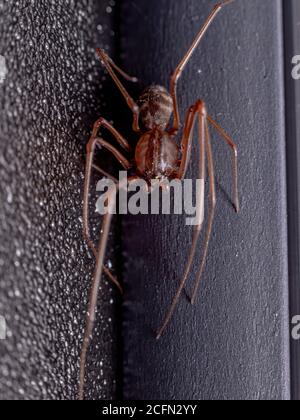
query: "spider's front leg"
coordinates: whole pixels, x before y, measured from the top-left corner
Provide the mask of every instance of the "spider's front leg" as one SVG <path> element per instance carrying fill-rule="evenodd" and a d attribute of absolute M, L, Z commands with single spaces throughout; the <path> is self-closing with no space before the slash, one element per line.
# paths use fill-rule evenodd
<path fill-rule="evenodd" d="M 124 78 L 129 81 L 136 83 L 138 81 L 137 78 L 128 76 L 125 72 L 121 70 L 105 52 L 105 51 L 101 49 L 97 49 L 97 53 L 99 56 L 101 61 L 104 65 L 125 99 L 129 108 L 130 108 L 133 114 L 133 130 L 138 133 L 140 132 L 139 121 L 139 115 L 140 111 L 138 106 L 131 96 L 129 94 L 123 85 L 120 81 L 115 72 L 116 70 Z"/>
<path fill-rule="evenodd" d="M 96 247 L 91 239 L 89 221 L 89 196 L 90 190 L 92 169 L 94 168 L 102 173 L 107 174 L 102 169 L 97 167 L 93 163 L 96 146 L 104 147 L 114 155 L 127 171 L 131 166 L 128 160 L 116 149 L 110 144 L 99 138 L 91 136 L 92 137 L 87 146 L 87 153 L 86 168 L 84 189 L 83 212 L 83 234 L 86 241 L 96 258 L 97 252 Z M 105 120 L 101 119 L 95 124 L 94 132 L 95 136 L 102 124 L 114 134 L 117 135 L 117 139 L 121 145 L 129 150 L 129 146 L 126 140 L 108 123 Z M 104 268 L 104 272 L 119 289 L 122 293 L 122 288 L 118 281 L 105 266 Z"/>
<path fill-rule="evenodd" d="M 173 127 L 170 131 L 174 134 L 177 134 L 180 127 L 180 117 L 178 104 L 177 89 L 178 82 L 188 62 L 206 33 L 208 29 L 216 17 L 223 7 L 233 2 L 235 0 L 223 0 L 216 4 L 212 10 L 210 14 L 201 28 L 195 39 L 175 70 L 171 78 L 170 89 L 171 94 L 173 99 L 174 109 L 174 120 Z"/>

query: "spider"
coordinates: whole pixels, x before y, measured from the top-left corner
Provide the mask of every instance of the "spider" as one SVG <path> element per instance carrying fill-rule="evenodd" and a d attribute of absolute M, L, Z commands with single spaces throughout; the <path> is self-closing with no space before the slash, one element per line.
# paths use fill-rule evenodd
<path fill-rule="evenodd" d="M 104 271 L 122 292 L 121 287 L 117 280 L 104 265 L 105 255 L 112 216 L 112 212 L 108 212 L 104 217 L 99 245 L 97 250 L 90 236 L 89 219 L 89 196 L 92 170 L 94 169 L 117 182 L 114 178 L 93 163 L 96 147 L 104 148 L 112 154 L 126 171 L 132 170 L 134 175 L 127 179 L 129 183 L 142 178 L 149 183 L 153 179 L 158 179 L 162 184 L 165 179 L 172 180 L 183 180 L 189 165 L 195 125 L 198 120 L 198 139 L 200 150 L 199 166 L 198 173 L 199 179 L 204 180 L 206 175 L 206 158 L 209 178 L 209 199 L 210 207 L 204 245 L 202 260 L 196 279 L 190 303 L 194 304 L 204 269 L 211 235 L 215 211 L 216 199 L 214 168 L 209 126 L 214 128 L 231 149 L 233 164 L 233 201 L 236 212 L 239 212 L 239 204 L 237 170 L 238 165 L 236 145 L 220 126 L 208 115 L 206 105 L 202 100 L 198 100 L 189 109 L 186 116 L 180 149 L 175 140 L 180 128 L 180 119 L 177 94 L 177 86 L 179 78 L 191 57 L 210 25 L 222 8 L 234 0 L 226 0 L 219 3 L 214 7 L 188 51 L 175 70 L 171 78 L 170 93 L 162 86 L 153 85 L 144 91 L 136 103 L 118 78 L 118 72 L 125 80 L 136 83 L 137 79 L 129 76 L 115 64 L 112 60 L 101 48 L 96 51 L 101 61 L 124 97 L 133 115 L 133 131 L 139 135 L 139 140 L 135 149 L 134 153 L 129 143 L 109 122 L 102 118 L 95 122 L 92 134 L 87 146 L 87 159 L 84 192 L 84 205 L 83 212 L 84 236 L 96 259 L 96 266 L 91 289 L 80 362 L 79 399 L 84 399 L 84 385 L 87 354 L 93 331 L 98 293 L 101 278 Z M 156 338 L 160 339 L 171 320 L 182 292 L 184 289 L 193 264 L 198 241 L 204 224 L 204 187 L 200 193 L 199 202 L 203 211 L 194 229 L 192 244 L 184 274 L 171 305 L 162 324 L 157 333 Z M 110 132 L 123 150 L 134 155 L 130 160 L 115 147 L 97 135 L 102 127 Z M 122 184 L 118 183 L 117 189 L 124 188 Z M 169 123 L 173 114 L 173 124 Z"/>

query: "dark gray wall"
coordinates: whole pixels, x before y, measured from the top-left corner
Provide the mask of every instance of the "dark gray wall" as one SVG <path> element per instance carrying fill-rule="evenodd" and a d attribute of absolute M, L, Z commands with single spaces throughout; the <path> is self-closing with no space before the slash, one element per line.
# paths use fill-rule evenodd
<path fill-rule="evenodd" d="M 95 55 L 95 47 L 101 45 L 108 46 L 114 44 L 112 14 L 106 11 L 110 1 L 32 1 L 22 0 L 18 2 L 0 0 L 0 53 L 7 59 L 8 75 L 0 90 L 0 314 L 6 317 L 9 329 L 9 339 L 0 343 L 0 399 L 72 399 L 77 393 L 78 360 L 88 293 L 94 262 L 83 243 L 81 216 L 85 145 L 89 137 L 93 121 L 108 109 L 104 106 L 105 92 L 104 73 Z M 120 359 L 116 337 L 115 316 L 116 310 L 115 293 L 105 280 L 99 303 L 98 320 L 89 362 L 87 398 L 112 398 L 117 396 L 116 382 L 117 364 Z M 114 244 L 109 247 L 114 255 Z"/>
<path fill-rule="evenodd" d="M 185 227 L 183 218 L 155 217 L 128 218 L 124 223 L 124 250 L 126 261 L 125 277 L 127 290 L 124 318 L 125 350 L 125 399 L 289 399 L 289 378 L 288 293 L 284 107 L 283 76 L 282 18 L 281 0 L 252 0 L 235 2 L 222 12 L 191 61 L 179 86 L 182 112 L 198 98 L 205 99 L 209 111 L 234 138 L 239 148 L 239 170 L 242 207 L 238 217 L 233 211 L 227 195 L 230 187 L 230 153 L 213 133 L 215 163 L 218 179 L 218 201 L 216 217 L 206 269 L 196 307 L 191 307 L 183 293 L 171 326 L 159 344 L 153 338 L 153 330 L 158 327 L 178 285 L 190 244 L 191 232 Z M 123 6 L 122 45 L 123 51 L 132 51 L 130 58 L 124 61 L 127 68 L 147 84 L 154 82 L 167 84 L 171 72 L 177 64 L 215 2 L 204 0 L 177 2 L 169 0 L 154 2 L 127 0 Z M 193 169 L 190 173 L 195 175 L 197 160 L 193 153 Z M 187 290 L 192 287 L 192 275 Z"/>

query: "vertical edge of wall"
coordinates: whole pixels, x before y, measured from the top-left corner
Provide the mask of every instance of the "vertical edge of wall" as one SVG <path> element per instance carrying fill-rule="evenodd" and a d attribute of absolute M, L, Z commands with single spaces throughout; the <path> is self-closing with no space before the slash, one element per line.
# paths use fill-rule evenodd
<path fill-rule="evenodd" d="M 126 263 L 124 277 L 126 288 L 124 315 L 124 398 L 144 400 L 168 399 L 205 400 L 273 400 L 290 399 L 290 370 L 287 231 L 285 138 L 282 0 L 252 0 L 248 2 L 237 0 L 221 13 L 190 62 L 180 83 L 179 92 L 182 113 L 200 97 L 206 101 L 209 111 L 234 138 L 238 144 L 240 161 L 239 168 L 242 208 L 239 217 L 234 213 L 228 199 L 230 180 L 230 155 L 223 143 L 213 133 L 213 143 L 218 182 L 218 206 L 206 269 L 197 305 L 192 308 L 183 294 L 169 329 L 159 343 L 154 340 L 154 333 L 170 303 L 183 271 L 191 237 L 190 231 L 185 227 L 183 218 L 145 217 L 128 217 L 123 223 L 123 242 Z M 169 76 L 188 46 L 215 2 L 209 0 L 178 2 L 171 1 L 155 2 L 126 0 L 123 7 L 122 50 L 128 56 L 122 61 L 126 70 L 138 76 L 145 85 L 155 82 L 168 86 Z M 187 289 L 189 294 L 197 269 L 196 264 Z M 192 157 L 193 176 L 196 172 L 196 152 Z M 200 254 L 195 261 L 200 263 Z"/>
<path fill-rule="evenodd" d="M 300 149 L 299 145 L 300 137 L 300 80 L 295 81 L 292 76 L 292 57 L 300 54 L 300 6 L 299 1 L 295 0 L 283 1 L 284 12 L 285 34 L 285 52 L 286 74 L 286 119 L 287 141 L 287 165 L 288 199 L 289 235 L 289 267 L 290 289 L 290 315 L 291 321 L 294 316 L 300 315 L 300 245 L 299 241 L 300 225 L 300 207 L 299 203 L 300 193 Z M 291 391 L 293 400 L 300 400 L 300 341 L 291 339 Z"/>

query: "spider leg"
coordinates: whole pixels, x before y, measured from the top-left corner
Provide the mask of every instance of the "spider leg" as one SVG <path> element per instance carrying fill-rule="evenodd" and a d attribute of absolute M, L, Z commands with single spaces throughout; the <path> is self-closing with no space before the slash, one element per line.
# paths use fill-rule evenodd
<path fill-rule="evenodd" d="M 197 224 L 194 229 L 193 239 L 189 256 L 184 275 L 178 288 L 172 303 L 162 324 L 157 334 L 157 339 L 160 339 L 170 322 L 175 310 L 182 292 L 185 286 L 191 270 L 203 224 L 204 216 L 204 192 L 205 170 L 205 139 L 206 109 L 204 104 L 202 101 L 198 101 L 195 105 L 190 108 L 188 112 L 186 122 L 182 144 L 183 156 L 177 178 L 182 179 L 186 171 L 189 160 L 190 153 L 192 142 L 192 136 L 196 118 L 198 115 L 199 123 L 199 135 L 198 133 L 200 147 L 199 170 L 199 179 L 204 181 L 200 193 L 200 197 L 198 197 L 200 202 L 200 217 Z"/>
<path fill-rule="evenodd" d="M 139 123 L 139 107 L 133 99 L 129 94 L 119 79 L 114 71 L 114 69 L 122 75 L 126 79 L 135 82 L 138 80 L 135 78 L 131 78 L 118 67 L 108 56 L 102 49 L 97 49 L 97 53 L 99 56 L 101 61 L 116 84 L 126 101 L 128 106 L 133 113 L 133 130 L 136 132 L 140 132 Z"/>
<path fill-rule="evenodd" d="M 89 196 L 91 181 L 91 176 L 95 151 L 96 146 L 99 145 L 106 148 L 112 152 L 117 159 L 118 159 L 125 169 L 130 169 L 130 163 L 112 146 L 108 143 L 101 139 L 95 138 L 91 138 L 87 146 L 87 157 L 85 179 L 84 188 L 83 211 L 83 235 L 88 245 L 92 251 L 95 256 L 97 256 L 97 252 L 96 247 L 91 239 L 89 221 Z M 118 281 L 110 272 L 105 266 L 104 271 L 108 276 L 113 283 L 122 291 L 122 287 L 120 285 Z M 99 168 L 101 172 L 103 171 Z"/>
<path fill-rule="evenodd" d="M 193 141 L 194 126 L 196 121 L 197 113 L 201 112 L 206 113 L 205 104 L 199 99 L 195 104 L 190 107 L 187 113 L 184 127 L 184 131 L 181 143 L 181 147 L 182 157 L 179 169 L 176 178 L 181 180 L 185 177 L 188 167 L 190 160 L 191 152 Z M 204 175 L 203 173 L 199 174 L 201 180 Z M 204 171 L 202 168 L 200 172 Z M 199 137 L 200 142 L 201 141 Z"/>
<path fill-rule="evenodd" d="M 127 151 L 131 152 L 131 148 L 129 144 L 125 138 L 113 127 L 113 125 L 108 122 L 108 121 L 101 117 L 95 122 L 91 138 L 96 138 L 100 129 L 102 126 L 108 130 L 115 138 L 120 145 L 122 147 Z"/>
<path fill-rule="evenodd" d="M 207 117 L 208 121 L 217 131 L 221 136 L 221 138 L 225 140 L 228 145 L 232 150 L 232 157 L 233 177 L 233 201 L 236 212 L 238 213 L 240 209 L 239 197 L 238 184 L 238 158 L 237 147 L 229 135 L 208 115 Z"/>
<path fill-rule="evenodd" d="M 99 48 L 97 52 L 100 54 L 100 53 L 104 54 L 106 59 L 111 66 L 126 80 L 133 83 L 138 83 L 138 79 L 135 77 L 130 76 L 125 72 L 118 66 L 115 63 L 103 50 L 100 49 Z"/>
<path fill-rule="evenodd" d="M 122 295 L 123 293 L 123 289 L 118 280 L 117 279 L 106 266 L 103 266 L 103 270 L 104 272 L 111 281 L 119 290 Z M 118 180 L 97 166 L 95 165 L 93 165 L 94 170 L 95 169 L 107 178 L 110 179 L 116 183 L 118 182 Z M 90 246 L 94 254 L 95 257 L 96 255 L 96 250 L 94 246 L 95 245 Z M 87 242 L 91 244 L 92 242 L 90 238 L 89 239 L 88 237 Z"/>
<path fill-rule="evenodd" d="M 96 266 L 91 288 L 88 310 L 86 320 L 86 324 L 80 359 L 80 368 L 79 389 L 78 396 L 79 400 L 84 400 L 84 390 L 85 374 L 87 354 L 90 343 L 95 321 L 96 310 L 99 288 L 102 276 L 104 260 L 105 256 L 108 238 L 110 230 L 112 215 L 116 200 L 117 191 L 122 187 L 121 184 L 115 185 L 108 190 L 108 201 L 110 206 L 107 213 L 104 217 L 99 247 L 97 254 Z"/>
<path fill-rule="evenodd" d="M 97 261 L 90 294 L 90 297 L 87 315 L 84 339 L 81 352 L 80 361 L 80 368 L 79 389 L 78 396 L 79 400 L 84 400 L 84 391 L 85 375 L 87 354 L 91 340 L 95 321 L 96 309 L 100 284 L 102 275 L 103 266 L 111 223 L 113 210 L 116 202 L 116 197 L 119 190 L 126 187 L 126 184 L 133 182 L 140 177 L 136 176 L 133 176 L 126 180 L 120 182 L 108 191 L 108 201 L 110 205 L 107 213 L 104 217 L 103 223 L 101 231 L 102 232 L 100 242 L 99 249 L 97 253 Z"/>
<path fill-rule="evenodd" d="M 208 171 L 210 182 L 210 192 L 209 196 L 210 202 L 210 207 L 209 214 L 207 231 L 204 244 L 204 248 L 203 253 L 201 265 L 196 278 L 196 281 L 192 295 L 191 302 L 193 305 L 196 301 L 196 297 L 199 287 L 201 278 L 204 270 L 207 257 L 208 249 L 211 236 L 216 204 L 215 176 L 214 171 L 214 166 L 210 135 L 207 121 L 205 121 L 205 131 L 206 133 L 205 138 L 206 150 L 208 161 Z"/>
<path fill-rule="evenodd" d="M 178 132 L 180 125 L 180 119 L 178 103 L 177 92 L 177 85 L 180 77 L 189 60 L 210 26 L 213 21 L 222 8 L 235 0 L 225 0 L 220 2 L 214 7 L 191 46 L 175 70 L 171 78 L 170 91 L 173 99 L 174 109 L 174 120 L 173 127 L 171 131 L 174 135 Z"/>

